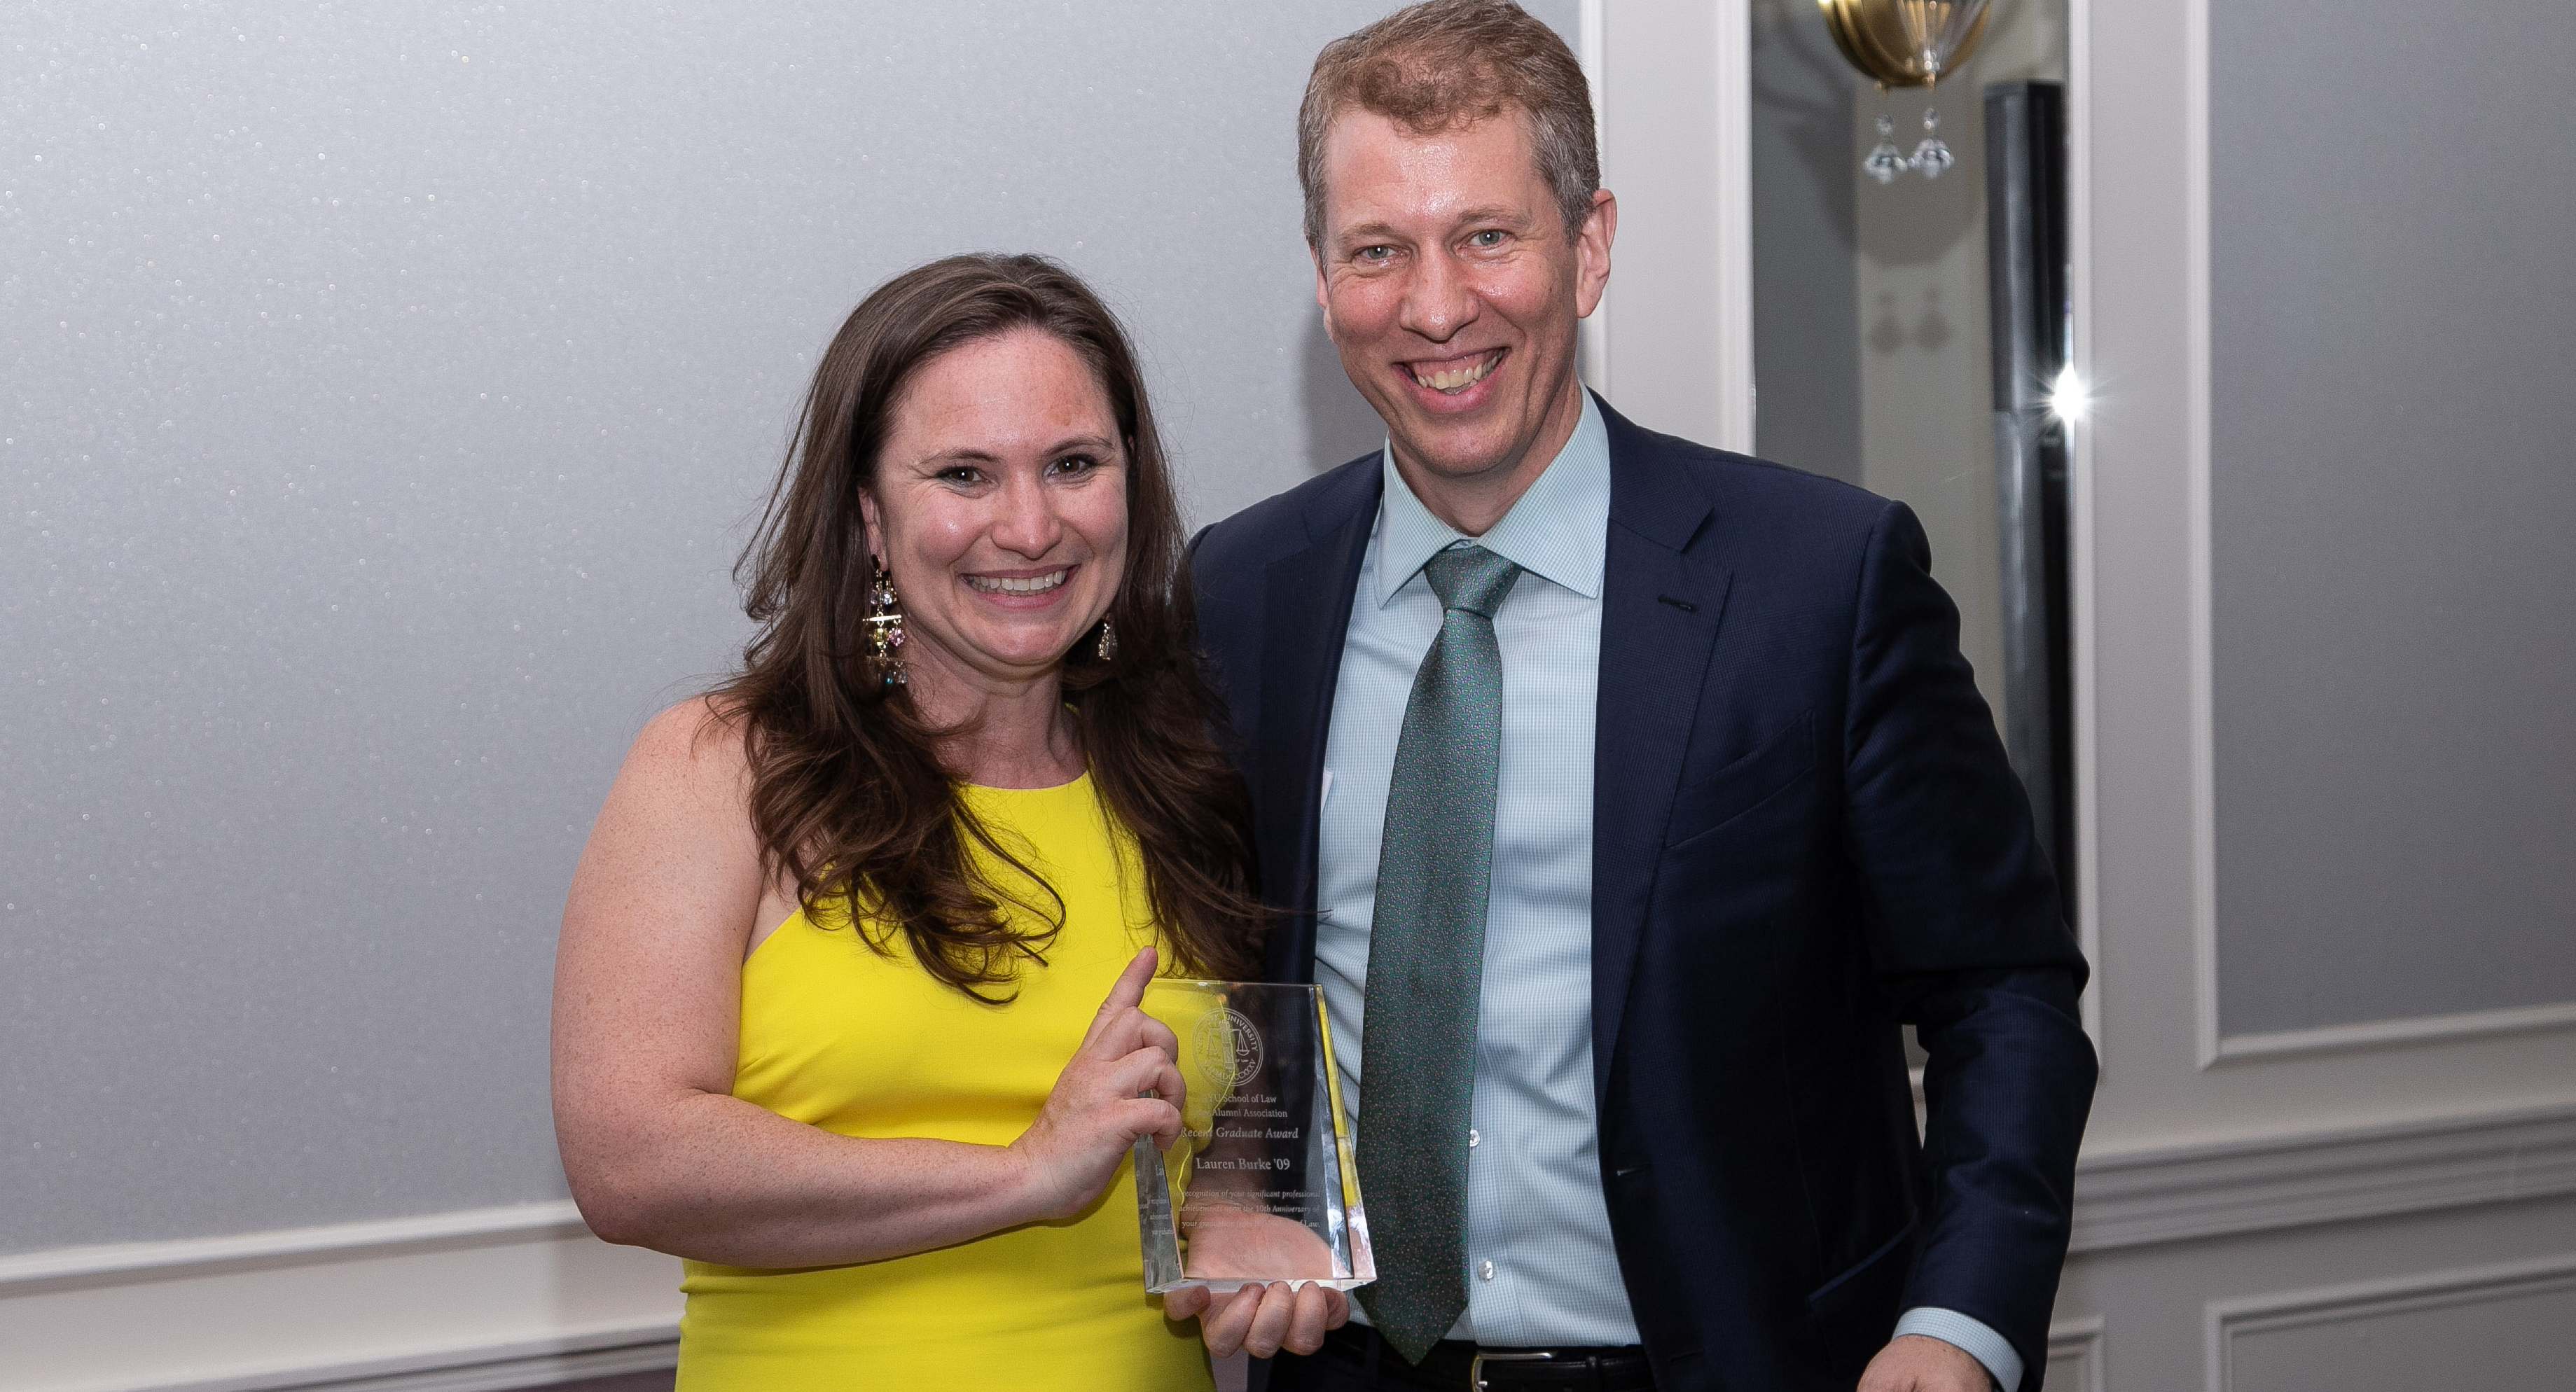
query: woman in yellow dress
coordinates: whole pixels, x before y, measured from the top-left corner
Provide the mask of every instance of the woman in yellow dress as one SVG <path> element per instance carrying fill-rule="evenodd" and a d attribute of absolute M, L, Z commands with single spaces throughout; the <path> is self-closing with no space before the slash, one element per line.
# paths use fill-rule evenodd
<path fill-rule="evenodd" d="M 1177 509 L 1133 354 L 1114 318 L 1074 276 L 1040 258 L 973 256 L 936 262 L 889 281 L 857 308 L 825 355 L 744 574 L 756 633 L 733 680 L 650 721 L 617 777 L 578 868 L 565 914 L 555 987 L 554 1068 L 558 1138 L 574 1197 L 599 1235 L 686 1258 L 679 1383 L 683 1390 L 825 1388 L 1206 1389 L 1211 1376 L 1200 1328 L 1169 1320 L 1144 1289 L 1129 1154 L 1137 1137 L 1168 1148 L 1181 1128 L 1175 1040 L 1136 1006 L 1153 973 L 1250 976 L 1259 962 L 1243 789 L 1212 741 L 1214 708 L 1190 651 Z M 1219 1302 L 1201 1317 L 1214 1347 L 1310 1352 L 1348 1309 L 1339 1293 L 1274 1285 Z"/>

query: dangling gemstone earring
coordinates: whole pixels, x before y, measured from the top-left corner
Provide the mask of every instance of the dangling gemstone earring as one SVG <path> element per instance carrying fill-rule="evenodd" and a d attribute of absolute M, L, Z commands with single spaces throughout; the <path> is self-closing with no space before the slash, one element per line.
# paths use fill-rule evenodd
<path fill-rule="evenodd" d="M 1096 656 L 1103 662 L 1114 660 L 1117 650 L 1117 641 L 1110 621 L 1104 618 L 1101 624 L 1099 637 L 1096 647 Z"/>
<path fill-rule="evenodd" d="M 904 616 L 889 572 L 880 560 L 874 560 L 874 574 L 865 621 L 869 628 L 867 661 L 870 672 L 884 689 L 907 684 L 906 669 L 898 650 L 905 643 Z"/>

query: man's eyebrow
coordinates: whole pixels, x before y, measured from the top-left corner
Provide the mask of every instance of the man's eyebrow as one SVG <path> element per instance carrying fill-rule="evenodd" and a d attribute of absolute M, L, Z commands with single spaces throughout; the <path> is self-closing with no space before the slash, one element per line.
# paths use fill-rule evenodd
<path fill-rule="evenodd" d="M 1493 205 L 1462 210 L 1448 219 L 1454 228 L 1475 224 L 1500 224 L 1516 229 L 1525 229 L 1536 221 L 1530 210 L 1509 205 Z M 1396 228 L 1382 221 L 1371 221 L 1352 225 L 1342 230 L 1338 237 L 1344 244 L 1407 240 Z"/>

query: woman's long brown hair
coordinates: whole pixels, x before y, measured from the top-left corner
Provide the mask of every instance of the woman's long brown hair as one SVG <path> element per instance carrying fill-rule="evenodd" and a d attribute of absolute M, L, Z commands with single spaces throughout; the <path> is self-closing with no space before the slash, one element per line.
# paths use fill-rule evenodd
<path fill-rule="evenodd" d="M 860 511 L 906 385 L 925 363 L 962 345 L 1021 329 L 1042 330 L 1068 345 L 1090 366 L 1112 406 L 1127 447 L 1128 539 L 1123 580 L 1108 615 L 1117 639 L 1111 661 L 1081 641 L 1067 657 L 1063 683 L 1098 795 L 1140 848 L 1152 909 L 1187 971 L 1240 978 L 1255 971 L 1261 918 L 1249 891 L 1249 801 L 1242 783 L 1215 745 L 1218 711 L 1194 656 L 1179 512 L 1135 357 L 1117 319 L 1073 273 L 1038 256 L 962 255 L 920 266 L 881 285 L 849 316 L 820 363 L 762 522 L 736 569 L 749 615 L 759 626 L 737 675 L 714 693 L 715 706 L 744 738 L 750 771 L 749 815 L 771 871 L 792 878 L 809 914 L 837 903 L 882 952 L 898 930 L 932 976 L 978 999 L 1000 1004 L 1022 958 L 1040 962 L 1062 923 L 1062 899 L 997 843 L 964 806 L 938 751 L 943 733 L 919 719 L 903 686 L 885 687 L 867 672 L 864 615 L 873 566 Z M 1053 910 L 978 879 L 968 857 L 970 840 L 1037 883 Z M 1001 912 L 1005 900 L 1053 925 L 1016 931 Z"/>

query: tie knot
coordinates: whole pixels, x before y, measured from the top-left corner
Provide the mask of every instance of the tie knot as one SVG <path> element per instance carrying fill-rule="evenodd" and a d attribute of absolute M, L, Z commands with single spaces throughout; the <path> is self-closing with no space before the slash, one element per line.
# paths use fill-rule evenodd
<path fill-rule="evenodd" d="M 1424 565 L 1424 574 L 1446 610 L 1466 610 L 1490 620 L 1522 572 L 1518 565 L 1479 546 L 1456 546 L 1436 553 Z"/>

